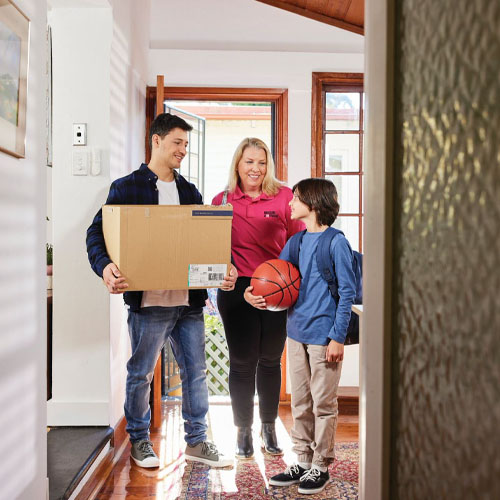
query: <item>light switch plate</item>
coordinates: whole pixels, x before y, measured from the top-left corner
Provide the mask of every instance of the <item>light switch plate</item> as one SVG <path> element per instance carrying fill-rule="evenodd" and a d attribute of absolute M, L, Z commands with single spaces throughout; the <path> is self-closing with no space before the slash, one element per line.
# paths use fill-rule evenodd
<path fill-rule="evenodd" d="M 75 175 L 88 175 L 89 165 L 89 153 L 86 151 L 73 151 L 72 174 Z"/>

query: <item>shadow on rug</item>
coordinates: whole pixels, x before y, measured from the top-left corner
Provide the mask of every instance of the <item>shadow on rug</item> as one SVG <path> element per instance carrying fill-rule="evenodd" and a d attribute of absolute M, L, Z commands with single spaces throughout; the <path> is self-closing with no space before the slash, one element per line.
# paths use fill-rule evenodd
<path fill-rule="evenodd" d="M 329 469 L 331 481 L 321 493 L 313 495 L 302 495 L 297 493 L 297 485 L 286 487 L 277 487 L 269 486 L 268 479 L 286 468 L 286 464 L 281 457 L 266 456 L 263 463 L 259 463 L 253 460 L 235 462 L 235 469 L 211 469 L 207 466 L 197 463 L 187 463 L 182 480 L 182 491 L 178 498 L 182 500 L 262 500 L 266 499 L 293 500 L 303 499 L 316 500 L 356 500 L 358 496 L 358 466 L 359 460 L 358 443 L 341 443 L 336 446 L 336 459 Z"/>

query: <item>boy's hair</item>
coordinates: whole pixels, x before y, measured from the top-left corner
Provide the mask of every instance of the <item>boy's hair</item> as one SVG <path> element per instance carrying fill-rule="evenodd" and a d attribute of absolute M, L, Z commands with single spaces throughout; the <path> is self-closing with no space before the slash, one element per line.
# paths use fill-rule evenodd
<path fill-rule="evenodd" d="M 152 136 L 156 134 L 162 138 L 166 136 L 170 131 L 176 128 L 179 128 L 187 132 L 191 131 L 194 128 L 184 120 L 177 115 L 173 115 L 169 113 L 162 113 L 157 116 L 153 121 L 150 128 L 149 135 L 149 144 L 152 149 Z"/>
<path fill-rule="evenodd" d="M 331 226 L 337 218 L 339 212 L 340 206 L 338 202 L 338 195 L 335 185 L 331 181 L 320 178 L 308 178 L 301 181 L 294 185 L 292 190 L 299 200 L 307 206 L 310 210 L 315 212 L 318 224 Z"/>

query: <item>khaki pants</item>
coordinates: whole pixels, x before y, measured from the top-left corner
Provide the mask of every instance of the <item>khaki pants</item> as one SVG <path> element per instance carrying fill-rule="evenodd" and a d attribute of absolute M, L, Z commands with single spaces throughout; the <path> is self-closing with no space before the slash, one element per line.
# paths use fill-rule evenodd
<path fill-rule="evenodd" d="M 337 392 L 341 371 L 342 363 L 326 362 L 326 352 L 327 346 L 304 344 L 288 338 L 288 352 L 290 372 L 292 412 L 294 423 L 291 433 L 294 446 L 292 450 L 296 453 L 299 462 L 312 463 L 321 467 L 327 467 L 334 459 L 334 447 L 338 413 Z"/>

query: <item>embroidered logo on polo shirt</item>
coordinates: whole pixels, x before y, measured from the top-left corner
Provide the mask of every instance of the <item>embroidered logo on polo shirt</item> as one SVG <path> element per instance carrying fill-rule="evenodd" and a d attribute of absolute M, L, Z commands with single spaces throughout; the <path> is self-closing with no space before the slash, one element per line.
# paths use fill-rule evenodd
<path fill-rule="evenodd" d="M 264 211 L 264 216 L 265 218 L 276 217 L 277 219 L 278 215 L 275 211 Z"/>

